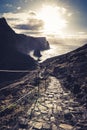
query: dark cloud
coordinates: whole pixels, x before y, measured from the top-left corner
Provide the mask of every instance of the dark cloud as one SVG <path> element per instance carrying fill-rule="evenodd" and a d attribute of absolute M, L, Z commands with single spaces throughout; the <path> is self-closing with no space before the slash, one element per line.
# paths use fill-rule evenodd
<path fill-rule="evenodd" d="M 19 24 L 14 27 L 15 29 L 28 30 L 39 30 L 43 29 L 44 23 L 42 20 L 38 19 L 30 19 L 28 23 L 24 24 Z"/>
<path fill-rule="evenodd" d="M 39 34 L 39 35 L 44 33 L 41 31 L 26 31 L 22 33 L 27 34 Z"/>
<path fill-rule="evenodd" d="M 15 21 L 20 19 L 16 18 L 7 18 L 8 21 L 14 21 L 15 19 Z"/>
<path fill-rule="evenodd" d="M 34 11 L 30 11 L 29 14 L 31 16 L 36 16 L 36 13 Z"/>

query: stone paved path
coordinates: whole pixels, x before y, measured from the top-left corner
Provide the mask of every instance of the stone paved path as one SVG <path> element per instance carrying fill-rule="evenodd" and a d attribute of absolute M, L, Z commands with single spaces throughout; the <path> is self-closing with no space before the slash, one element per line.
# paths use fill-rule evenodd
<path fill-rule="evenodd" d="M 86 125 L 87 116 L 85 108 L 83 108 L 78 104 L 80 103 L 76 102 L 73 96 L 70 91 L 67 91 L 62 88 L 61 85 L 58 80 L 54 77 L 50 77 L 51 82 L 50 82 L 48 87 L 46 91 L 47 92 L 42 93 L 36 101 L 31 107 L 28 111 L 27 113 L 30 118 L 30 121 L 28 121 L 28 125 L 30 126 L 30 130 L 45 130 L 43 129 L 50 130 L 87 130 L 87 123 Z"/>

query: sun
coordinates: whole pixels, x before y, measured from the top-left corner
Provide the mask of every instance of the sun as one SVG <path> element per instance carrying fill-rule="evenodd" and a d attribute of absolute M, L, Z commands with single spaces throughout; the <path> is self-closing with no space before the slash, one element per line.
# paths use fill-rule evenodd
<path fill-rule="evenodd" d="M 62 17 L 63 11 L 63 10 L 59 7 L 53 7 L 48 5 L 48 7 L 46 4 L 45 7 L 44 5 L 40 11 L 39 16 L 44 22 L 44 33 L 47 34 L 55 34 L 60 33 L 62 29 L 63 29 L 67 26 L 67 22 L 63 16 Z M 62 11 L 60 11 L 61 9 Z"/>

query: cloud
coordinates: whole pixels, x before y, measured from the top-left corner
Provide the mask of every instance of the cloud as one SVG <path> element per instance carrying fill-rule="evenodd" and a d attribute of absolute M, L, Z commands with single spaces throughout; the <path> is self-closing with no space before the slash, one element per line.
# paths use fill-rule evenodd
<path fill-rule="evenodd" d="M 13 7 L 13 5 L 8 3 L 4 6 L 9 7 Z"/>
<path fill-rule="evenodd" d="M 32 35 L 37 35 L 42 36 L 40 35 L 44 33 L 43 32 L 38 30 L 38 31 L 33 30 L 35 31 L 31 30 L 33 31 L 29 30 L 25 30 L 27 31 L 23 31 L 23 33 L 29 35 L 27 34 Z"/>
<path fill-rule="evenodd" d="M 24 19 L 22 18 L 27 14 L 23 12 L 21 13 L 13 13 L 9 12 L 7 13 L 3 13 L 3 17 L 8 18 L 14 18 L 12 19 L 16 18 L 20 20 L 20 19 Z"/>
<path fill-rule="evenodd" d="M 29 2 L 27 1 L 29 0 L 24 0 L 25 3 Z"/>
<path fill-rule="evenodd" d="M 36 17 L 37 16 L 36 12 L 32 11 L 29 11 L 29 15 L 33 17 L 33 16 Z"/>
<path fill-rule="evenodd" d="M 9 21 L 15 21 L 19 19 L 17 18 L 6 18 L 8 22 Z"/>
<path fill-rule="evenodd" d="M 80 34 L 86 34 L 86 32 L 77 32 Z"/>
<path fill-rule="evenodd" d="M 1 16 L 4 17 L 8 20 L 7 21 L 9 24 L 17 33 L 28 32 L 28 30 L 30 35 L 30 33 L 33 34 L 34 34 L 38 32 L 38 33 L 42 31 L 44 26 L 44 23 L 42 19 L 41 21 L 40 17 L 39 19 L 36 12 L 31 10 L 32 11 L 27 12 L 11 13 L 12 12 L 6 13 L 5 13 Z M 27 33 L 25 33 L 27 34 L 29 34 Z"/>
<path fill-rule="evenodd" d="M 59 11 L 63 14 L 66 14 L 67 11 L 66 8 L 61 7 L 63 8 L 59 7 L 58 10 Z"/>
<path fill-rule="evenodd" d="M 73 15 L 72 11 L 71 11 L 64 7 L 61 7 L 55 6 L 56 11 L 60 14 L 62 15 L 60 16 L 63 16 L 67 17 L 68 16 L 69 17 Z"/>
<path fill-rule="evenodd" d="M 20 10 L 21 9 L 20 5 L 18 8 L 17 6 L 17 10 Z"/>
<path fill-rule="evenodd" d="M 72 13 L 68 13 L 68 17 L 72 16 L 74 14 Z"/>
<path fill-rule="evenodd" d="M 27 30 L 39 30 L 43 29 L 44 24 L 42 20 L 38 19 L 31 19 L 27 22 L 29 23 L 23 24 L 19 24 L 15 26 L 16 29 Z"/>
<path fill-rule="evenodd" d="M 10 12 L 4 13 L 3 12 L 2 17 L 5 17 L 6 18 L 8 23 L 14 30 L 15 31 L 18 33 L 27 32 L 28 35 L 28 32 L 32 34 L 33 34 L 37 33 L 36 34 L 41 32 L 42 35 L 42 31 L 44 35 L 45 34 L 44 32 L 45 22 L 46 18 L 45 21 L 42 14 L 41 15 L 42 17 L 39 16 L 40 9 L 38 12 L 38 15 L 36 11 L 30 10 L 25 10 L 21 12 L 20 9 L 21 11 L 21 7 L 19 6 L 17 7 L 15 8 L 19 11 L 17 12 Z M 60 25 L 64 23 L 64 26 L 68 24 L 68 19 L 70 19 L 70 16 L 73 14 L 66 9 L 66 8 L 56 6 L 54 7 L 56 11 L 56 14 L 58 14 L 54 17 L 53 18 L 57 17 L 58 15 L 58 17 L 63 19 L 64 17 L 65 19 L 61 21 L 58 18 L 58 25 L 60 22 Z M 6 5 L 6 6 L 10 7 L 13 5 L 7 4 Z M 49 26 L 51 22 L 52 23 L 50 20 L 49 22 Z M 61 26 L 58 26 L 58 30 L 59 28 Z M 29 0 L 25 0 L 26 2 Z M 56 23 L 55 26 L 53 27 L 56 27 Z M 51 13 L 51 15 L 50 18 L 52 15 Z M 49 17 L 48 18 L 49 20 Z M 58 31 L 57 32 L 58 34 Z"/>

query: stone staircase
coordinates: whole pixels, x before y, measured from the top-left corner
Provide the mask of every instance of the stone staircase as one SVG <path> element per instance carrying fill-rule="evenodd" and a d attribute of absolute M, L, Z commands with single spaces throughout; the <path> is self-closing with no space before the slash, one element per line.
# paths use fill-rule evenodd
<path fill-rule="evenodd" d="M 63 89 L 59 81 L 54 77 L 50 77 L 50 82 L 48 87 L 46 91 L 40 94 L 39 95 L 39 96 L 32 105 L 27 112 L 28 118 L 27 122 L 28 126 L 27 130 L 87 130 L 87 113 L 85 109 L 86 108 L 81 107 L 79 103 L 77 102 L 75 98 L 70 91 L 66 90 Z"/>

